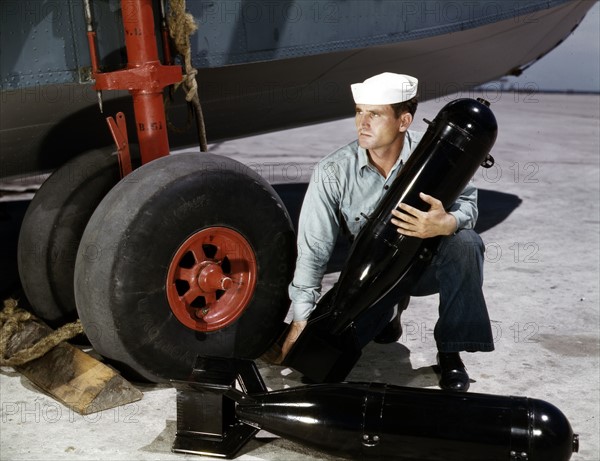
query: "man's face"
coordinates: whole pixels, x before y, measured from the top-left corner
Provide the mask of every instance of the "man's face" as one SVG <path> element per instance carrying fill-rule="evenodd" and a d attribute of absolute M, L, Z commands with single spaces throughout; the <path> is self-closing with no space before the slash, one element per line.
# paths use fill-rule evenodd
<path fill-rule="evenodd" d="M 355 121 L 358 134 L 358 141 L 360 146 L 366 149 L 376 150 L 388 147 L 402 135 L 408 127 L 402 117 L 396 118 L 394 111 L 390 105 L 376 105 L 356 104 L 356 110 Z"/>

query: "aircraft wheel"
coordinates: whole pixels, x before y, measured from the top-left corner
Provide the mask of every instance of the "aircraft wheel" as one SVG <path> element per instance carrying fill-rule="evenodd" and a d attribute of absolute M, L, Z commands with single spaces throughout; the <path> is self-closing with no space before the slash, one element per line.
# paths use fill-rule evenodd
<path fill-rule="evenodd" d="M 35 315 L 52 325 L 58 326 L 77 317 L 76 311 L 73 284 L 75 260 L 79 243 L 86 225 L 94 210 L 108 192 L 120 179 L 117 156 L 112 147 L 87 152 L 73 159 L 54 172 L 42 185 L 29 205 L 23 220 L 18 241 L 18 265 L 21 282 L 25 293 Z"/>
<path fill-rule="evenodd" d="M 276 340 L 289 306 L 287 288 L 292 276 L 295 258 L 295 237 L 289 216 L 277 194 L 265 180 L 238 162 L 216 155 L 191 153 L 168 156 L 154 161 L 136 170 L 110 192 L 94 212 L 84 233 L 77 257 L 75 276 L 75 293 L 78 312 L 89 340 L 99 353 L 152 381 L 187 378 L 198 355 L 257 358 Z"/>

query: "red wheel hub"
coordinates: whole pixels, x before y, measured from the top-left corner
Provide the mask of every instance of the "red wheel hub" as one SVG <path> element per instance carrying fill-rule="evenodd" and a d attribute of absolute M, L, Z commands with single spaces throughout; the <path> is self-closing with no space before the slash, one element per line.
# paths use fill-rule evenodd
<path fill-rule="evenodd" d="M 171 262 L 168 270 L 166 291 L 169 304 L 176 318 L 186 326 L 197 331 L 206 332 L 218 330 L 231 324 L 241 315 L 251 300 L 257 280 L 257 266 L 254 251 L 246 239 L 236 231 L 223 227 L 213 227 L 198 231 L 187 239 L 178 249 Z"/>

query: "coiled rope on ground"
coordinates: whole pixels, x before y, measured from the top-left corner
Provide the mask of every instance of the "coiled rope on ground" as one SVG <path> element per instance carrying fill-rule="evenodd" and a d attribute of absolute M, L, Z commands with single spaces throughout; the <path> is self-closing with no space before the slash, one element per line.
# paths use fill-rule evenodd
<path fill-rule="evenodd" d="M 29 347 L 16 352 L 12 357 L 6 357 L 10 339 L 24 328 L 25 323 L 36 320 L 34 316 L 29 312 L 18 307 L 18 302 L 13 299 L 4 300 L 4 307 L 0 314 L 0 366 L 4 366 L 13 367 L 23 365 L 44 355 L 60 343 L 68 340 L 82 333 L 83 329 L 80 320 L 64 325 L 41 339 Z"/>

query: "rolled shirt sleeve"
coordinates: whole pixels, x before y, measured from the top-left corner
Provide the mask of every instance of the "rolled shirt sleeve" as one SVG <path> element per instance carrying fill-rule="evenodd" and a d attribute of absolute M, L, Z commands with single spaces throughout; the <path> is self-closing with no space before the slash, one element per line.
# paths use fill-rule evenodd
<path fill-rule="evenodd" d="M 477 202 L 478 192 L 471 179 L 455 203 L 450 207 L 449 212 L 451 214 L 457 219 L 457 231 L 461 229 L 474 229 L 478 216 L 478 207 Z"/>

